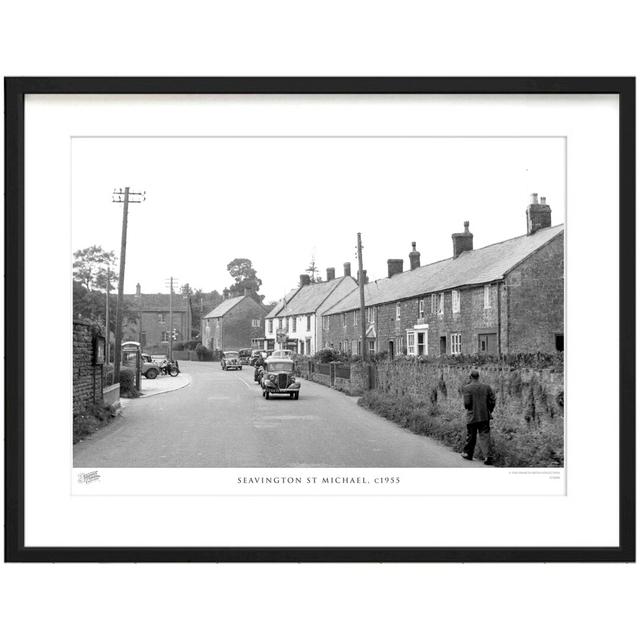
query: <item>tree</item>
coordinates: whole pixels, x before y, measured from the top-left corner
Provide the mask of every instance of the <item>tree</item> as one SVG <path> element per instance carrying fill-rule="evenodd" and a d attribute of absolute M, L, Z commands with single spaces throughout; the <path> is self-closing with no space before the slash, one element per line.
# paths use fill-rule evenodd
<path fill-rule="evenodd" d="M 322 281 L 322 280 L 319 274 L 319 270 L 316 263 L 315 259 L 315 255 L 312 255 L 311 261 L 309 265 L 305 270 L 309 275 L 311 283 L 317 283 Z"/>
<path fill-rule="evenodd" d="M 252 266 L 252 260 L 245 258 L 236 258 L 227 265 L 227 269 L 234 280 L 234 284 L 229 287 L 229 292 L 231 296 L 244 295 L 246 290 L 247 295 L 252 295 L 257 301 L 261 302 L 264 296 L 257 293 L 263 282 L 257 276 L 257 272 Z"/>
<path fill-rule="evenodd" d="M 114 251 L 107 251 L 97 244 L 74 252 L 73 275 L 74 280 L 82 285 L 89 291 L 97 290 L 102 291 L 106 291 L 107 272 L 108 268 L 113 274 L 115 272 L 117 263 L 116 257 Z"/>

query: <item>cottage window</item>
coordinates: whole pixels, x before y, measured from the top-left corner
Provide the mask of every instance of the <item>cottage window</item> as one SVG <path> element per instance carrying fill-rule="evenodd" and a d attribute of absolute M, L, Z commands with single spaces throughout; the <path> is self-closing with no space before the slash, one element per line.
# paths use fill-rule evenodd
<path fill-rule="evenodd" d="M 397 322 L 398 321 L 401 319 L 401 305 L 400 303 L 396 303 L 396 314 L 395 318 Z"/>
<path fill-rule="evenodd" d="M 164 323 L 165 321 L 165 313 L 159 313 L 158 316 L 158 322 L 160 323 Z"/>
<path fill-rule="evenodd" d="M 397 350 L 398 354 L 406 354 L 405 341 L 405 340 L 404 336 L 401 336 L 397 338 Z"/>
<path fill-rule="evenodd" d="M 484 288 L 484 308 L 486 309 L 490 309 L 491 307 L 491 285 L 485 285 Z"/>
<path fill-rule="evenodd" d="M 408 355 L 415 355 L 415 334 L 413 331 L 409 331 L 408 333 L 407 331 L 407 351 Z"/>
<path fill-rule="evenodd" d="M 260 326 L 260 319 L 252 319 L 252 327 L 259 328 Z"/>
<path fill-rule="evenodd" d="M 274 320 L 270 319 L 268 321 L 268 333 L 273 333 L 273 321 Z"/>
<path fill-rule="evenodd" d="M 367 321 L 370 325 L 371 324 L 375 323 L 375 311 L 374 307 L 367 307 Z"/>
<path fill-rule="evenodd" d="M 167 331 L 162 331 L 161 336 L 161 342 L 164 343 L 168 342 L 168 335 L 169 335 Z"/>
<path fill-rule="evenodd" d="M 307 331 L 311 331 L 311 315 L 309 314 L 307 315 L 306 316 L 306 329 Z"/>
<path fill-rule="evenodd" d="M 282 329 L 283 327 L 283 320 L 282 318 L 278 318 L 278 329 Z"/>
<path fill-rule="evenodd" d="M 436 315 L 437 311 L 437 294 L 431 294 L 430 299 L 431 297 L 431 313 Z"/>
<path fill-rule="evenodd" d="M 353 313 L 353 325 L 356 326 L 358 325 L 358 310 L 354 310 Z"/>
<path fill-rule="evenodd" d="M 375 339 L 370 339 L 366 342 L 368 342 L 368 352 L 370 356 L 371 356 L 375 355 L 376 349 Z"/>
<path fill-rule="evenodd" d="M 452 293 L 452 312 L 455 313 L 459 313 L 460 311 L 460 292 L 457 290 L 453 290 Z"/>
<path fill-rule="evenodd" d="M 297 323 L 297 319 L 294 315 L 294 317 L 292 317 L 292 332 L 296 332 Z"/>
<path fill-rule="evenodd" d="M 456 355 L 461 354 L 461 333 L 450 334 L 451 354 Z"/>
<path fill-rule="evenodd" d="M 424 316 L 425 307 L 425 303 L 424 299 L 420 299 L 419 302 L 419 307 L 418 316 L 421 318 L 425 317 Z"/>
<path fill-rule="evenodd" d="M 444 314 L 444 291 L 443 293 L 435 294 L 436 296 L 436 312 L 439 316 Z"/>

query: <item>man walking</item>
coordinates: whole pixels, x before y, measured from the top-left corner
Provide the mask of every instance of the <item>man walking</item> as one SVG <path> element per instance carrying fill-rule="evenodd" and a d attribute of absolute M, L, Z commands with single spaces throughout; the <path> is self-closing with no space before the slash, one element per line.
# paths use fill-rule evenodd
<path fill-rule="evenodd" d="M 490 424 L 491 414 L 495 406 L 495 394 L 489 385 L 479 382 L 479 374 L 478 370 L 471 370 L 469 383 L 463 387 L 464 406 L 467 411 L 467 429 L 466 440 L 462 457 L 472 461 L 477 437 L 484 459 L 484 465 L 494 464 L 490 452 Z"/>

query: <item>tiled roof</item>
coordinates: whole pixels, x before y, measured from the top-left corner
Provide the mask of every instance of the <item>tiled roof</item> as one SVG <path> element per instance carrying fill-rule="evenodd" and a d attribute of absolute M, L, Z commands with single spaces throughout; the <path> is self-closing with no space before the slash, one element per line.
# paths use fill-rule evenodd
<path fill-rule="evenodd" d="M 142 311 L 149 311 L 168 312 L 170 303 L 169 301 L 170 295 L 161 293 L 153 294 L 142 293 L 140 296 L 133 294 L 124 294 L 124 299 Z M 173 293 L 172 309 L 177 312 L 186 311 L 187 303 L 185 298 L 179 293 Z"/>
<path fill-rule="evenodd" d="M 350 278 L 350 276 L 345 276 L 331 280 L 303 286 L 290 298 L 286 302 L 285 306 L 278 311 L 278 315 L 299 315 L 309 313 L 315 313 L 319 308 L 345 278 Z"/>
<path fill-rule="evenodd" d="M 380 279 L 365 285 L 365 305 L 369 306 L 386 303 L 421 295 L 471 285 L 478 285 L 502 279 L 506 273 L 531 254 L 564 231 L 564 224 L 542 229 L 533 234 L 518 237 L 471 251 L 464 252 L 455 259 L 450 258 L 395 275 L 391 278 Z M 332 314 L 349 311 L 359 307 L 359 292 L 355 290 L 324 313 Z"/>
<path fill-rule="evenodd" d="M 282 300 L 279 301 L 267 315 L 266 318 L 272 318 L 276 316 L 282 310 L 286 300 L 287 301 L 290 300 L 296 293 L 299 289 L 291 289 L 285 296 Z"/>
<path fill-rule="evenodd" d="M 248 296 L 239 296 L 237 297 L 229 298 L 221 303 L 206 315 L 205 318 L 214 318 L 223 316 L 240 302 Z"/>

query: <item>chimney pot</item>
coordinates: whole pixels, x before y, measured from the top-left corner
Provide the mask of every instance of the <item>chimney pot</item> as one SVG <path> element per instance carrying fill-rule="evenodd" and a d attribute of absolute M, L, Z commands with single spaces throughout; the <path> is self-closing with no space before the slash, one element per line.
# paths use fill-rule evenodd
<path fill-rule="evenodd" d="M 344 276 L 351 276 L 351 264 L 350 262 L 346 262 L 343 264 L 344 270 Z"/>
<path fill-rule="evenodd" d="M 545 203 L 546 205 L 546 197 L 542 196 L 540 198 L 540 204 L 544 205 Z"/>
<path fill-rule="evenodd" d="M 527 235 L 532 235 L 537 231 L 551 226 L 551 208 L 546 202 L 546 197 L 542 197 L 539 204 L 536 197 L 536 202 L 531 202 L 526 209 L 527 229 Z"/>
<path fill-rule="evenodd" d="M 420 253 L 416 249 L 416 242 L 412 242 L 412 250 L 409 255 L 410 265 L 410 269 L 413 270 L 420 267 Z"/>
<path fill-rule="evenodd" d="M 140 283 L 137 283 L 136 286 L 136 296 L 139 297 L 141 296 L 141 287 Z"/>
<path fill-rule="evenodd" d="M 530 197 L 530 204 L 538 204 L 538 194 L 536 193 L 532 193 Z"/>
<path fill-rule="evenodd" d="M 473 234 L 469 230 L 469 221 L 464 221 L 464 232 L 452 234 L 453 248 L 453 254 L 454 260 L 462 253 L 466 251 L 473 251 Z"/>
<path fill-rule="evenodd" d="M 395 275 L 403 272 L 403 259 L 387 259 L 388 269 L 388 277 L 390 278 Z"/>
<path fill-rule="evenodd" d="M 363 269 L 362 272 L 362 280 L 364 284 L 367 284 L 368 282 L 367 270 Z"/>
<path fill-rule="evenodd" d="M 327 281 L 331 281 L 331 280 L 335 279 L 335 268 L 331 267 L 326 269 L 327 278 L 326 276 Z"/>
<path fill-rule="evenodd" d="M 300 287 L 302 287 L 310 284 L 310 275 L 308 274 L 301 274 L 300 277 Z"/>

